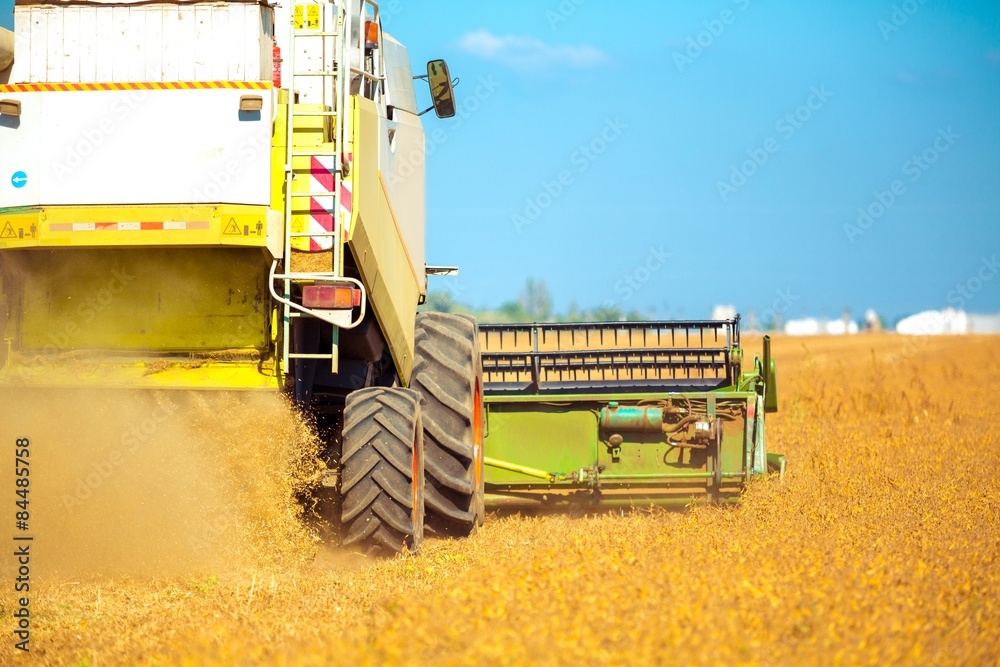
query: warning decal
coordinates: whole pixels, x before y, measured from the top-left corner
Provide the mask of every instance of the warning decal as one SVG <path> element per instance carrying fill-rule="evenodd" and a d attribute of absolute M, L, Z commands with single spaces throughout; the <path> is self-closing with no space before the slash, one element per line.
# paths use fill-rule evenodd
<path fill-rule="evenodd" d="M 0 238 L 17 238 L 17 235 L 14 230 L 10 222 L 8 222 L 3 228 L 2 232 L 0 232 Z"/>
<path fill-rule="evenodd" d="M 223 235 L 234 235 L 238 236 L 243 234 L 242 233 L 239 227 L 236 223 L 235 218 L 230 218 L 224 230 Z"/>
<path fill-rule="evenodd" d="M 294 25 L 296 29 L 318 30 L 320 27 L 320 6 L 317 4 L 310 4 L 304 5 L 300 4 L 296 4 L 293 11 Z"/>

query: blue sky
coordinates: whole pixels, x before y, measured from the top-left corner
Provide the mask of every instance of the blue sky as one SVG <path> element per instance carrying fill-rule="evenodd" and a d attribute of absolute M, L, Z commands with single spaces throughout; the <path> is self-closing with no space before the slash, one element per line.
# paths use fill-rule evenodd
<path fill-rule="evenodd" d="M 459 79 L 459 118 L 444 121 L 425 116 L 429 136 L 428 263 L 461 265 L 458 279 L 432 278 L 431 286 L 478 307 L 516 298 L 529 277 L 545 280 L 558 308 L 610 304 L 660 317 L 706 318 L 715 303 L 732 303 L 742 311 L 774 309 L 786 317 L 837 315 L 847 306 L 858 316 L 870 306 L 889 319 L 924 309 L 960 305 L 973 312 L 1000 312 L 1000 118 L 1000 4 L 994 1 L 756 0 L 633 2 L 616 11 L 595 0 L 487 3 L 436 2 L 432 13 L 404 0 L 382 0 L 388 30 L 410 47 L 414 64 L 444 56 Z M 10 0 L 0 0 L 0 23 L 10 25 Z"/>

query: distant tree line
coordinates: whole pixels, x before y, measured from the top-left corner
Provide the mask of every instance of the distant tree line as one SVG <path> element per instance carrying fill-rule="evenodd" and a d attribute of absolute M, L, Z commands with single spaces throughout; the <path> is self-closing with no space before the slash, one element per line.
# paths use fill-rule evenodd
<path fill-rule="evenodd" d="M 565 312 L 559 313 L 554 311 L 550 293 L 544 281 L 529 278 L 524 288 L 516 300 L 504 302 L 496 309 L 477 309 L 455 300 L 451 293 L 444 291 L 429 291 L 425 305 L 421 306 L 421 311 L 473 314 L 479 322 L 488 323 L 574 322 L 594 322 L 639 321 L 647 319 L 640 311 L 633 309 L 626 311 L 612 303 L 582 310 L 576 303 L 571 303 Z"/>

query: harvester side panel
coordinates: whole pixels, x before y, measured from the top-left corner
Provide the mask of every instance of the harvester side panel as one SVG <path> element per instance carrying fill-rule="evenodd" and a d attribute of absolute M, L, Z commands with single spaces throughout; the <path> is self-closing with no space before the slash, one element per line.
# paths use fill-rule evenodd
<path fill-rule="evenodd" d="M 390 349 L 399 376 L 404 385 L 408 384 L 413 365 L 414 329 L 417 303 L 421 295 L 426 293 L 426 279 L 422 265 L 418 271 L 413 255 L 408 248 L 399 212 L 391 205 L 388 189 L 379 164 L 380 142 L 387 140 L 387 122 L 378 105 L 364 98 L 355 98 L 353 188 L 353 216 L 349 246 L 364 282 L 369 289 L 368 297 Z"/>

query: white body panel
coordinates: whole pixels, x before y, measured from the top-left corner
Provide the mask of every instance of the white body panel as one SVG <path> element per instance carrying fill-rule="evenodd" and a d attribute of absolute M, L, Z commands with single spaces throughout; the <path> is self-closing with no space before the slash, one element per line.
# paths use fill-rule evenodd
<path fill-rule="evenodd" d="M 411 262 L 413 271 L 420 281 L 422 290 L 426 288 L 425 260 L 425 138 L 419 117 L 408 112 L 396 111 L 396 121 L 390 121 L 380 118 L 380 137 L 389 137 L 389 130 L 392 130 L 392 139 L 380 139 L 380 172 Z"/>
<path fill-rule="evenodd" d="M 219 203 L 262 205 L 270 204 L 270 144 L 274 102 L 272 89 L 164 90 L 88 91 L 4 93 L 4 97 L 21 100 L 22 114 L 18 123 L 0 121 L 0 207 L 51 205 L 117 205 Z M 262 112 L 240 113 L 239 108 L 241 95 L 261 95 L 264 105 Z"/>
<path fill-rule="evenodd" d="M 21 6 L 15 7 L 15 60 L 10 83 L 47 82 L 52 83 L 101 82 L 244 81 L 271 81 L 272 62 L 273 10 L 263 5 L 227 2 L 223 3 L 123 5 Z"/>

